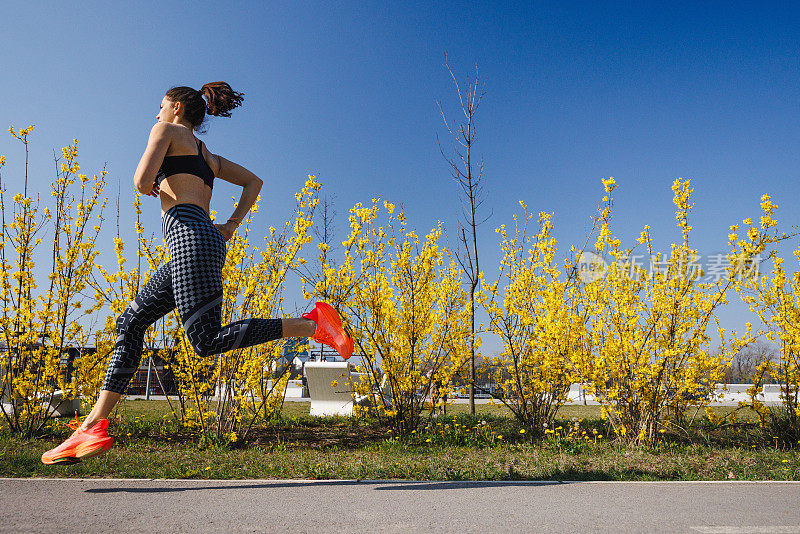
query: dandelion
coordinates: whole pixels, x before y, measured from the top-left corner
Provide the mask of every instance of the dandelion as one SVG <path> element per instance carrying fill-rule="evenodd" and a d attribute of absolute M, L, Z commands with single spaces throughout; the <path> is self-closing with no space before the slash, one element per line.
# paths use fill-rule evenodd
<path fill-rule="evenodd" d="M 212 468 L 209 466 L 204 468 L 206 469 L 204 470 L 208 471 Z"/>
<path fill-rule="evenodd" d="M 524 428 L 522 429 L 520 429 L 519 432 L 521 434 L 525 434 L 525 432 L 526 432 Z"/>

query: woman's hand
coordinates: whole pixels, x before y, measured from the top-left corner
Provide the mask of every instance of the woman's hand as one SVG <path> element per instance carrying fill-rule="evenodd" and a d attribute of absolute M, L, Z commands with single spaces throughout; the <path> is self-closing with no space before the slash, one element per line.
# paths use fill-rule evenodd
<path fill-rule="evenodd" d="M 236 223 L 232 222 L 233 221 L 229 221 L 224 224 L 215 224 L 215 227 L 219 230 L 223 237 L 225 242 L 229 241 L 233 235 L 237 227 Z"/>
<path fill-rule="evenodd" d="M 159 186 L 154 184 L 153 189 L 146 195 L 154 197 L 159 197 L 160 193 L 160 188 Z"/>

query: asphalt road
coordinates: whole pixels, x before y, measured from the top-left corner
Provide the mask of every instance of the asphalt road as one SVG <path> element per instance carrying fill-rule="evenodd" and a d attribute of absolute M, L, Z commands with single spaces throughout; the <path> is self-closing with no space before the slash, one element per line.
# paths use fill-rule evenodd
<path fill-rule="evenodd" d="M 74 479 L 0 479 L 0 532 L 294 532 L 554 532 L 800 533 L 800 483 L 724 482 L 456 482 L 251 480 L 247 481 Z"/>

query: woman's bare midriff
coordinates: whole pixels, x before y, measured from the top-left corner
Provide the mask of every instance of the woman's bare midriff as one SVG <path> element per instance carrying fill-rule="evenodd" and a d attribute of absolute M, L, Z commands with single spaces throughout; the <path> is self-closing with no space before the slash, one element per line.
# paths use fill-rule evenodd
<path fill-rule="evenodd" d="M 206 185 L 202 179 L 191 174 L 181 173 L 167 177 L 163 180 L 160 186 L 160 192 L 161 212 L 162 216 L 167 211 L 176 205 L 181 204 L 193 204 L 202 208 L 208 213 L 210 213 L 210 202 L 212 189 Z"/>

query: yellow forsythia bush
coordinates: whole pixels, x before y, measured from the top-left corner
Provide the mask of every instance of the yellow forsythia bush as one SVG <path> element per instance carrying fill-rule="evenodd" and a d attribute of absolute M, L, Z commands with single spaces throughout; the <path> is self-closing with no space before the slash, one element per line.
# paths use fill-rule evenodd
<path fill-rule="evenodd" d="M 583 311 L 581 289 L 573 269 L 568 269 L 565 278 L 555 259 L 556 249 L 551 214 L 540 213 L 538 217 L 538 232 L 531 236 L 528 226 L 534 217 L 520 201 L 524 214 L 520 221 L 515 214 L 516 230 L 511 236 L 504 225 L 497 229 L 501 237 L 503 256 L 500 262 L 500 276 L 495 283 L 485 284 L 481 299 L 489 318 L 489 330 L 502 340 L 502 352 L 490 362 L 493 378 L 499 389 L 495 394 L 511 411 L 520 422 L 540 432 L 552 422 L 558 409 L 565 400 L 571 384 L 579 379 L 575 363 L 585 359 L 588 351 L 585 315 Z"/>
<path fill-rule="evenodd" d="M 84 310 L 85 302 L 80 296 L 89 286 L 98 252 L 94 246 L 100 230 L 101 214 L 107 200 L 101 196 L 105 182 L 106 170 L 91 178 L 79 172 L 77 140 L 63 150 L 51 193 L 55 207 L 42 207 L 42 200 L 38 194 L 34 197 L 27 191 L 27 171 L 28 137 L 33 127 L 16 130 L 12 127 L 8 131 L 24 145 L 26 153 L 24 185 L 21 180 L 15 182 L 22 191 L 13 195 L 10 205 L 6 205 L 7 182 L 0 184 L 0 204 L 2 232 L 0 239 L 0 300 L 2 307 L 0 330 L 4 347 L 0 361 L 3 399 L 9 404 L 1 410 L 12 431 L 30 435 L 44 427 L 59 404 L 90 392 L 102 365 L 100 353 L 81 355 L 71 373 L 67 364 L 74 355 L 68 349 L 87 346 L 90 334 L 76 317 L 98 311 L 93 305 Z M 35 264 L 43 259 L 51 263 L 49 276 L 43 285 L 38 285 L 34 275 Z M 45 246 L 41 239 L 52 230 L 52 247 L 49 235 Z M 5 165 L 5 158 L 0 156 L 0 168 Z"/>
<path fill-rule="evenodd" d="M 307 294 L 329 302 L 341 311 L 362 362 L 361 371 L 365 373 L 354 392 L 361 398 L 371 399 L 365 406 L 356 406 L 358 413 L 370 413 L 386 419 L 399 433 L 409 433 L 418 427 L 426 400 L 436 388 L 440 394 L 450 389 L 454 375 L 468 359 L 469 319 L 466 293 L 462 286 L 462 272 L 447 250 L 440 246 L 441 228 L 435 228 L 423 237 L 408 228 L 405 216 L 387 202 L 383 203 L 383 214 L 379 199 L 374 199 L 369 207 L 358 204 L 349 211 L 350 233 L 343 245 L 343 260 L 339 266 L 330 263 L 327 244 L 320 243 L 322 271 L 312 282 Z M 378 220 L 381 215 L 386 216 L 383 224 Z"/>
<path fill-rule="evenodd" d="M 758 413 L 762 427 L 770 429 L 771 433 L 782 435 L 794 443 L 800 436 L 800 271 L 789 275 L 784 268 L 784 259 L 779 257 L 774 249 L 768 254 L 772 262 L 772 269 L 768 274 L 739 281 L 735 286 L 742 299 L 758 317 L 762 326 L 752 339 L 762 335 L 772 342 L 777 342 L 779 357 L 777 361 L 769 360 L 762 361 L 757 367 L 752 387 L 748 391 L 751 400 L 739 404 L 749 407 Z M 763 235 L 778 224 L 772 216 L 777 208 L 768 195 L 761 197 L 762 216 L 758 225 L 754 224 L 751 219 L 742 220 L 742 225 L 747 228 L 742 239 L 738 236 L 739 225 L 731 226 L 730 242 L 736 256 L 743 257 L 764 250 Z M 756 398 L 769 378 L 780 383 L 780 407 L 776 409 L 767 406 Z M 778 238 L 777 231 L 772 241 L 791 237 L 784 233 Z M 800 249 L 793 251 L 794 256 L 800 261 Z"/>
<path fill-rule="evenodd" d="M 617 435 L 624 441 L 633 443 L 652 442 L 657 439 L 668 409 L 673 413 L 678 425 L 687 405 L 708 406 L 716 385 L 732 357 L 750 338 L 749 332 L 739 337 L 734 333 L 726 340 L 724 329 L 719 326 L 715 312 L 727 301 L 727 291 L 736 286 L 738 279 L 748 274 L 744 269 L 771 239 L 767 235 L 768 225 L 752 234 L 758 245 L 730 256 L 727 272 L 716 281 L 701 282 L 704 272 L 695 261 L 699 254 L 690 245 L 690 181 L 678 179 L 672 185 L 677 224 L 683 238 L 681 244 L 673 244 L 669 255 L 654 254 L 649 227 L 645 227 L 638 240 L 661 267 L 650 272 L 628 260 L 634 249 L 621 250 L 619 239 L 612 237 L 609 225 L 611 218 L 611 195 L 616 183 L 611 179 L 604 180 L 606 204 L 601 213 L 601 229 L 595 245 L 597 255 L 606 253 L 614 260 L 604 275 L 586 284 L 585 289 L 590 321 L 588 326 L 592 356 L 582 367 L 581 374 L 599 400 Z M 713 320 L 722 341 L 719 351 L 710 351 L 710 336 L 707 330 Z"/>

